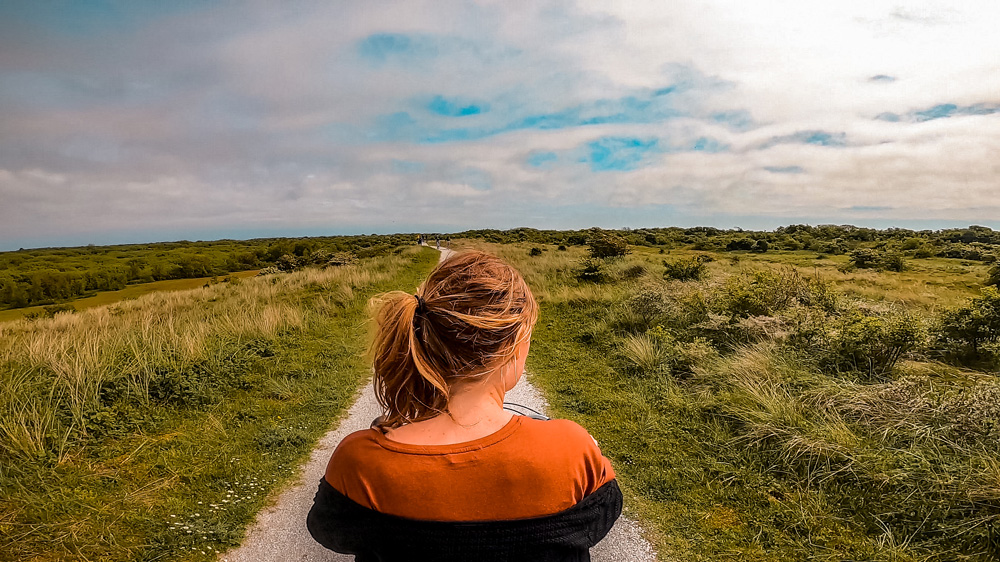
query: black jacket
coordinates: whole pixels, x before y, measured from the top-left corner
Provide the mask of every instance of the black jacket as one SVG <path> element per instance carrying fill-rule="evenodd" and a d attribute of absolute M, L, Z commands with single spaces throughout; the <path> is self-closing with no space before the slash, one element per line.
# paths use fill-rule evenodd
<path fill-rule="evenodd" d="M 307 517 L 307 529 L 319 543 L 336 552 L 356 555 L 356 562 L 432 561 L 439 562 L 459 561 L 494 562 L 506 561 L 531 562 L 590 562 L 589 549 L 605 536 L 621 513 L 622 494 L 615 480 L 610 481 L 572 507 L 555 514 L 536 518 L 479 522 L 447 522 L 416 520 L 381 513 L 358 505 L 321 479 L 314 503 Z"/>

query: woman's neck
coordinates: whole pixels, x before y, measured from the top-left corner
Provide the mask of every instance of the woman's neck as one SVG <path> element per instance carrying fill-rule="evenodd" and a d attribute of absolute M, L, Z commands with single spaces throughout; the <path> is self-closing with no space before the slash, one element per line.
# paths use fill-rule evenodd
<path fill-rule="evenodd" d="M 490 374 L 477 381 L 455 385 L 452 389 L 447 411 L 432 418 L 398 427 L 386 433 L 388 438 L 399 442 L 422 445 L 442 445 L 471 441 L 494 433 L 506 425 L 511 419 L 513 414 L 503 409 L 505 390 L 502 377 Z"/>

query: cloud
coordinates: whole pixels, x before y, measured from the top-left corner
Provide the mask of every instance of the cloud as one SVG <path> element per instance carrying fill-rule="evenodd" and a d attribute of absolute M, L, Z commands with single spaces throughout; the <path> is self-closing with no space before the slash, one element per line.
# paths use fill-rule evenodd
<path fill-rule="evenodd" d="M 153 237 L 193 238 L 191 233 L 338 232 L 455 227 L 634 225 L 636 221 L 774 225 L 791 220 L 915 224 L 995 221 L 1000 154 L 1000 74 L 995 73 L 1000 3 L 976 0 L 959 4 L 928 0 L 902 7 L 894 0 L 799 5 L 773 0 L 749 3 L 636 0 L 616 4 L 600 0 L 516 2 L 441 0 L 377 0 L 364 3 L 137 4 L 107 3 L 83 9 L 76 3 L 2 3 L 0 15 L 0 245 L 17 247 L 38 240 L 63 244 Z"/>

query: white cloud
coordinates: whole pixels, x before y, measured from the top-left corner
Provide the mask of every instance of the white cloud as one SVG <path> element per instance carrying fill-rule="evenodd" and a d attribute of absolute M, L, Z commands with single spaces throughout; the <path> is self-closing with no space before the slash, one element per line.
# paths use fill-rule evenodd
<path fill-rule="evenodd" d="M 517 1 L 401 0 L 358 3 L 220 5 L 144 19 L 141 28 L 112 30 L 91 37 L 64 35 L 42 18 L 17 33 L 0 25 L 0 179 L 0 232 L 9 247 L 45 234 L 152 229 L 165 232 L 213 226 L 247 231 L 257 224 L 344 229 L 399 225 L 516 226 L 524 221 L 583 226 L 603 209 L 629 220 L 629 209 L 664 204 L 690 216 L 814 217 L 831 223 L 871 219 L 876 207 L 881 218 L 994 221 L 1000 156 L 1000 115 L 961 115 L 918 123 L 875 120 L 883 112 L 905 115 L 948 102 L 961 106 L 1000 103 L 1000 36 L 991 28 L 1000 18 L 1000 3 L 982 0 L 973 2 L 854 0 L 832 3 L 786 1 Z M 647 155 L 637 170 L 603 171 L 587 162 L 587 144 L 602 137 L 659 138 L 662 152 Z M 359 42 L 376 33 L 422 44 L 418 53 L 367 60 Z M 482 107 L 480 115 L 446 118 L 426 107 L 436 94 Z M 768 146 L 772 138 L 808 134 L 844 135 L 846 147 L 827 147 L 793 142 Z M 742 127 L 713 119 L 713 114 L 743 112 L 753 119 Z M 687 150 L 706 137 L 728 149 L 714 154 Z M 421 137 L 464 128 L 450 142 L 420 143 Z M 528 157 L 546 151 L 559 155 L 550 165 L 531 167 Z M 661 98 L 653 92 L 673 85 L 682 87 Z M 586 206 L 593 214 L 559 216 Z"/>

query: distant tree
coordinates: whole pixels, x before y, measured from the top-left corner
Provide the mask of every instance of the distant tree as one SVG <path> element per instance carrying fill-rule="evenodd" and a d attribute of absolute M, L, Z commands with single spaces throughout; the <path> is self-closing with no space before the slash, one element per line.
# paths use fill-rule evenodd
<path fill-rule="evenodd" d="M 587 239 L 587 243 L 592 258 L 605 260 L 622 258 L 630 252 L 627 241 L 622 236 L 606 231 L 595 229 Z"/>
<path fill-rule="evenodd" d="M 297 269 L 300 265 L 299 259 L 295 256 L 290 254 L 284 254 L 277 259 L 276 266 L 280 271 L 289 272 Z"/>

